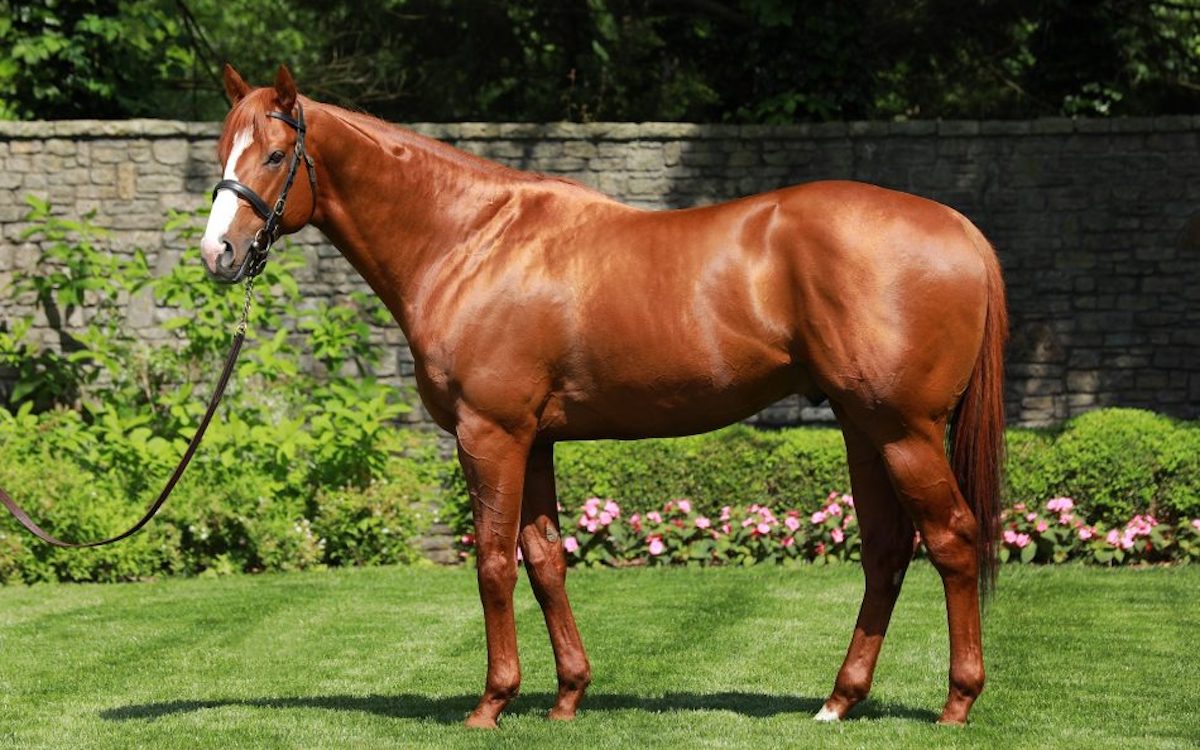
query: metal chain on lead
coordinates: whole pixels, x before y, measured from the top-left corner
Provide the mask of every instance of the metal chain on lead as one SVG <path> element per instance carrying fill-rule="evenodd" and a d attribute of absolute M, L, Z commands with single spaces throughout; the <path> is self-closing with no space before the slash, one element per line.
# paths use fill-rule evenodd
<path fill-rule="evenodd" d="M 244 283 L 244 297 L 240 320 L 236 327 L 235 331 L 237 335 L 244 336 L 246 332 L 248 324 L 248 320 L 252 302 L 252 292 L 256 276 L 252 275 L 247 278 Z"/>

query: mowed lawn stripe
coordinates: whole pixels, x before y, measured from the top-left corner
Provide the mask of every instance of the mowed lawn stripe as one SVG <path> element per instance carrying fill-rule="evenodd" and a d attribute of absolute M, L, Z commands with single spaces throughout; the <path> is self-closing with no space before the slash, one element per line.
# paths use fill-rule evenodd
<path fill-rule="evenodd" d="M 809 718 L 832 684 L 861 598 L 862 576 L 858 566 L 700 570 L 586 570 L 571 572 L 572 597 L 597 678 L 578 721 L 566 726 L 543 719 L 555 693 L 553 663 L 541 616 L 523 576 L 516 595 L 525 680 L 523 694 L 496 734 L 477 734 L 458 725 L 482 688 L 485 660 L 482 621 L 472 570 L 390 568 L 114 586 L 48 586 L 0 590 L 2 658 L 0 662 L 0 747 L 179 748 L 510 747 L 553 746 L 598 748 L 853 747 L 1194 747 L 1200 740 L 1190 699 L 1197 672 L 1194 639 L 1199 613 L 1200 568 L 1115 570 L 1082 567 L 1006 568 L 986 622 L 989 686 L 965 730 L 932 725 L 946 692 L 946 631 L 940 581 L 928 563 L 917 562 L 910 572 L 877 673 L 874 697 L 842 725 L 819 725 Z M 95 665 L 111 673 L 96 679 L 80 673 L 80 665 Z"/>
<path fill-rule="evenodd" d="M 81 724 L 87 726 L 96 712 L 111 707 L 113 696 L 157 695 L 176 675 L 162 672 L 161 665 L 197 639 L 216 654 L 223 646 L 223 635 L 230 628 L 247 628 L 281 604 L 277 598 L 257 603 L 233 591 L 214 590 L 200 582 L 184 581 L 131 586 L 70 585 L 35 587 L 47 599 L 82 599 L 95 603 L 4 630 L 0 645 L 4 650 L 5 695 L 0 700 L 0 736 L 11 735 L 21 739 L 26 733 L 31 712 L 38 713 L 51 729 L 50 736 L 60 741 L 75 737 Z"/>

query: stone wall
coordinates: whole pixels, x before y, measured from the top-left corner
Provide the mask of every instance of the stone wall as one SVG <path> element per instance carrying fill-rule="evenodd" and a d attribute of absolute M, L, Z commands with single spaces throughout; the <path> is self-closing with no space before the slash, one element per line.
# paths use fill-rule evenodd
<path fill-rule="evenodd" d="M 854 178 L 912 192 L 946 202 L 974 220 L 997 246 L 1008 284 L 1012 321 L 1007 400 L 1010 418 L 1020 424 L 1048 424 L 1101 405 L 1139 406 L 1191 419 L 1200 412 L 1200 118 L 1172 117 L 1155 119 L 840 123 L 775 127 L 668 124 L 451 124 L 414 126 L 419 131 L 518 168 L 565 174 L 640 207 L 671 208 L 702 204 L 813 179 Z M 0 283 L 33 261 L 35 249 L 21 239 L 24 194 L 48 197 L 62 214 L 97 211 L 96 223 L 112 229 L 115 247 L 142 246 L 160 272 L 179 260 L 179 242 L 161 234 L 166 210 L 202 207 L 218 174 L 213 151 L 219 125 L 160 121 L 0 123 Z M 300 276 L 306 295 L 337 300 L 365 286 L 335 250 L 309 228 L 291 246 L 307 260 Z M 411 359 L 394 324 L 373 334 L 393 350 L 379 375 L 398 383 L 411 379 Z M 767 410 L 757 420 L 774 425 L 829 417 L 793 398 Z M 145 297 L 130 300 L 132 319 L 145 336 L 155 336 L 156 311 Z M 12 299 L 0 296 L 0 322 L 20 313 Z"/>

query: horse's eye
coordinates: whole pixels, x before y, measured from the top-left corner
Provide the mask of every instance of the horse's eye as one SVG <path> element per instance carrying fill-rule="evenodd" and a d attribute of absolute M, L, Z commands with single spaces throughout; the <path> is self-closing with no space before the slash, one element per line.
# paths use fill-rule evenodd
<path fill-rule="evenodd" d="M 275 165 L 281 163 L 284 157 L 284 153 L 279 150 L 274 150 L 270 155 L 268 159 L 268 164 Z"/>

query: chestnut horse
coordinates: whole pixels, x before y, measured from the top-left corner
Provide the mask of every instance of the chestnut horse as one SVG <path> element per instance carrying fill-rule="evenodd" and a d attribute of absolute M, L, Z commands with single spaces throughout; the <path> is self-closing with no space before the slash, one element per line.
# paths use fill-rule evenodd
<path fill-rule="evenodd" d="M 1003 284 L 995 253 L 980 231 L 953 209 L 918 197 L 854 182 L 816 182 L 693 210 L 637 210 L 571 181 L 513 170 L 374 119 L 298 96 L 291 74 L 281 67 L 273 87 L 252 89 L 228 66 L 223 80 L 232 105 L 217 150 L 227 177 L 271 200 L 284 190 L 286 156 L 300 143 L 315 170 L 312 182 L 297 179 L 279 221 L 284 234 L 312 223 L 332 241 L 386 304 L 410 342 L 420 397 L 437 425 L 454 435 L 472 500 L 487 648 L 486 689 L 466 723 L 492 728 L 521 683 L 513 607 L 518 545 L 548 628 L 556 663 L 559 690 L 550 718 L 573 718 L 590 682 L 590 668 L 565 591 L 565 565 L 553 470 L 553 445 L 562 440 L 675 436 L 710 430 L 741 420 L 790 393 L 829 400 L 843 430 L 862 537 L 865 594 L 843 667 L 817 719 L 839 720 L 867 695 L 882 642 L 918 533 L 944 585 L 949 627 L 949 692 L 940 721 L 962 724 L 984 684 L 979 597 L 994 576 L 998 481 L 1002 440 L 1002 350 L 1007 328 Z M 240 192 L 219 187 L 201 249 L 207 269 L 219 280 L 238 279 L 263 220 Z"/>

